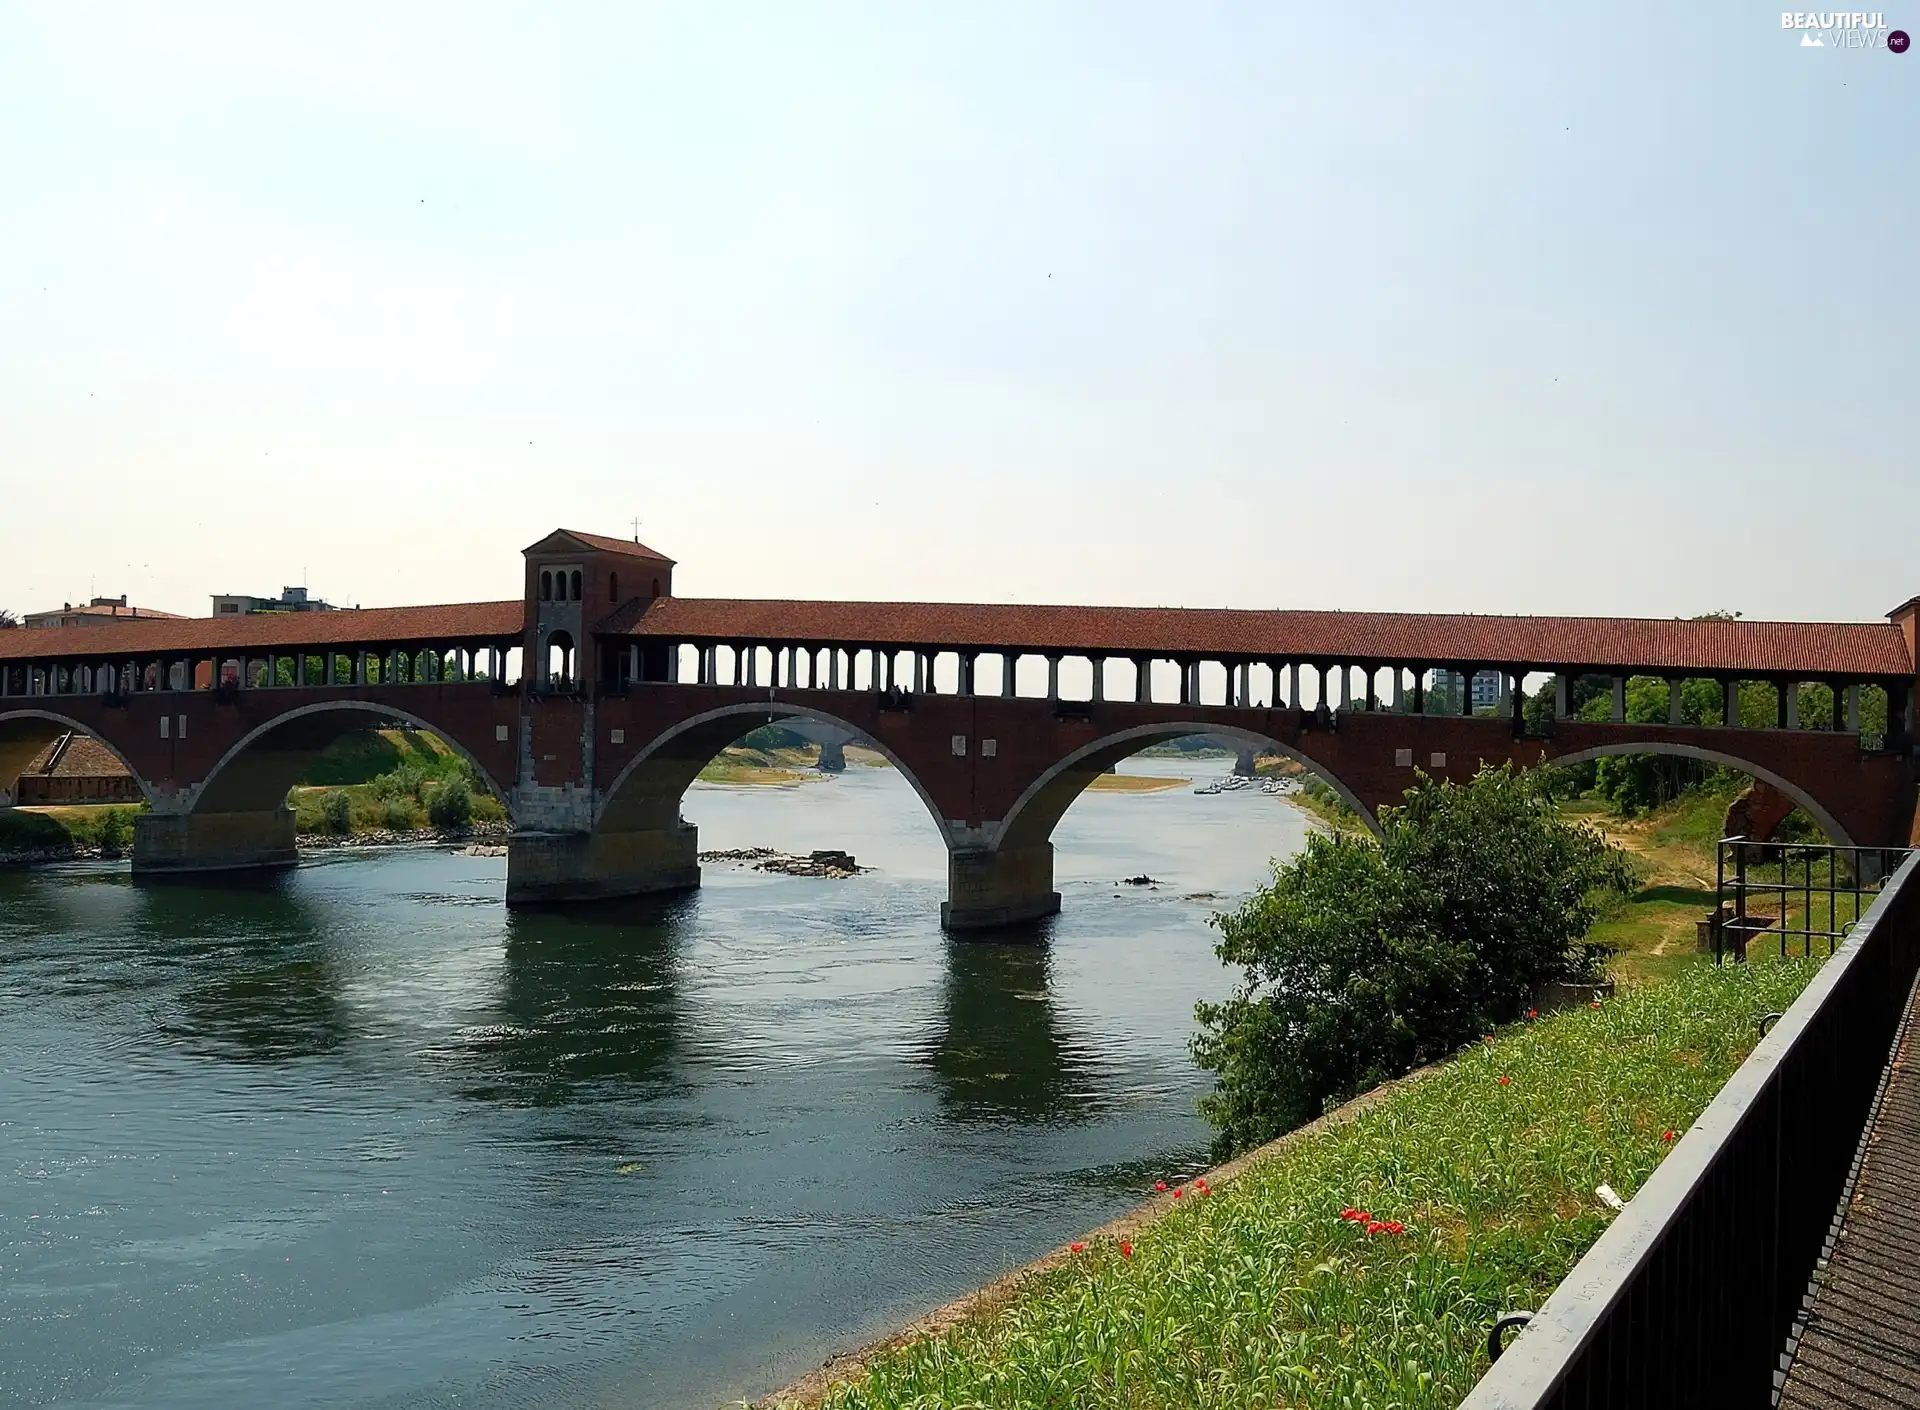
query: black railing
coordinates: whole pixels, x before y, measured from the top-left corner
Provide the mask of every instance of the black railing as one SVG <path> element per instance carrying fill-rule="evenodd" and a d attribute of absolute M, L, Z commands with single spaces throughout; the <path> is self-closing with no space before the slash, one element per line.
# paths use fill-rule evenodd
<path fill-rule="evenodd" d="M 1462 1410 L 1643 1410 L 1658 1407 L 1767 1406 L 1848 1179 L 1920 960 L 1920 860 L 1908 857 L 1801 995 L 1463 1403 Z"/>
<path fill-rule="evenodd" d="M 1824 953 L 1831 956 L 1911 849 L 1750 840 L 1744 837 L 1722 838 L 1717 847 L 1715 910 L 1709 919 L 1712 952 L 1717 964 L 1729 956 L 1744 961 L 1749 944 L 1757 937 L 1776 937 L 1780 957 L 1793 953 L 1810 957 L 1824 941 Z"/>

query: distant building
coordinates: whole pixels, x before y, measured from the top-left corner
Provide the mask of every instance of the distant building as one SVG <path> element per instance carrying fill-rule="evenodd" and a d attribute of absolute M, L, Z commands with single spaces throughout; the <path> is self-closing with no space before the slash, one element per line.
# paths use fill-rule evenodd
<path fill-rule="evenodd" d="M 1436 669 L 1431 672 L 1427 689 L 1437 705 L 1444 709 L 1459 711 L 1462 691 L 1462 676 L 1460 672 Z M 1471 703 L 1474 710 L 1497 708 L 1500 702 L 1500 673 L 1496 671 L 1484 671 L 1474 674 L 1471 685 Z"/>
<path fill-rule="evenodd" d="M 214 595 L 212 616 L 297 612 L 328 611 L 337 610 L 329 603 L 308 597 L 308 588 L 287 586 L 278 598 L 267 598 L 249 595 Z"/>
<path fill-rule="evenodd" d="M 24 614 L 21 621 L 25 628 L 52 628 L 106 624 L 133 619 L 182 620 L 182 615 L 146 608 L 130 607 L 126 595 L 117 598 L 95 597 L 85 604 L 66 603 L 60 608 Z"/>

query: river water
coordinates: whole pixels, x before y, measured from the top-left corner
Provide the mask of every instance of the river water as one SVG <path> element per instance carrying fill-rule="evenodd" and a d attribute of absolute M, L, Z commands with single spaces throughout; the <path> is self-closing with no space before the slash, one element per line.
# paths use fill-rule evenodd
<path fill-rule="evenodd" d="M 579 914 L 506 913 L 503 861 L 421 849 L 332 855 L 255 886 L 133 885 L 122 864 L 0 874 L 0 1403 L 100 1407 L 710 1407 L 765 1391 L 1136 1204 L 1154 1179 L 1199 1168 L 1208 1134 L 1194 1107 L 1205 1080 L 1186 1056 L 1194 1001 L 1227 989 L 1205 918 L 1264 879 L 1268 857 L 1297 850 L 1306 825 L 1283 801 L 1253 793 L 1086 794 L 1056 829 L 1056 875 L 1066 908 L 1039 945 L 951 943 L 938 930 L 945 852 L 917 797 L 892 770 L 858 768 L 797 788 L 695 786 L 684 806 L 705 847 L 845 848 L 874 870 L 848 880 L 786 878 L 711 864 L 696 896 Z M 1128 771 L 1206 777 L 1231 762 L 1150 759 Z M 1158 888 L 1114 884 L 1146 871 Z"/>

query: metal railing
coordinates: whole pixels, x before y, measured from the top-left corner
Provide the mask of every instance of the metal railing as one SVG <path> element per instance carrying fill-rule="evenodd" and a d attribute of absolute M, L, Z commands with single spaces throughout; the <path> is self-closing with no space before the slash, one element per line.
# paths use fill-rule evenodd
<path fill-rule="evenodd" d="M 1767 841 L 1729 836 L 1717 844 L 1715 908 L 1709 920 L 1712 952 L 1718 964 L 1730 953 L 1737 962 L 1745 959 L 1748 945 L 1759 936 L 1777 936 L 1779 954 L 1813 955 L 1817 941 L 1825 941 L 1825 953 L 1831 956 L 1911 849 Z M 1799 939 L 1797 952 L 1789 942 Z"/>
<path fill-rule="evenodd" d="M 1648 1410 L 1660 1407 L 1767 1406 L 1841 1199 L 1920 960 L 1920 861 L 1909 856 L 1827 962 L 1640 1190 L 1463 1402 L 1462 1410 Z"/>

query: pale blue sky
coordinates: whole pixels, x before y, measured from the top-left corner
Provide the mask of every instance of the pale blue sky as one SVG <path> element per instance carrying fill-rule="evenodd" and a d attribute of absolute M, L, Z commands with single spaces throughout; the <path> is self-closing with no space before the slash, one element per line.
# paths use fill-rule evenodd
<path fill-rule="evenodd" d="M 291 581 L 364 605 L 514 595 L 520 548 L 557 525 L 641 535 L 679 560 L 685 593 L 1676 615 L 1732 605 L 1752 616 L 1871 617 L 1920 590 L 1914 255 L 1920 247 L 1920 55 L 1805 49 L 1759 6 L 924 5 L 454 6 L 91 6 L 0 4 L 0 605 L 29 611 L 97 591 L 201 615 L 214 591 L 272 591 Z"/>

